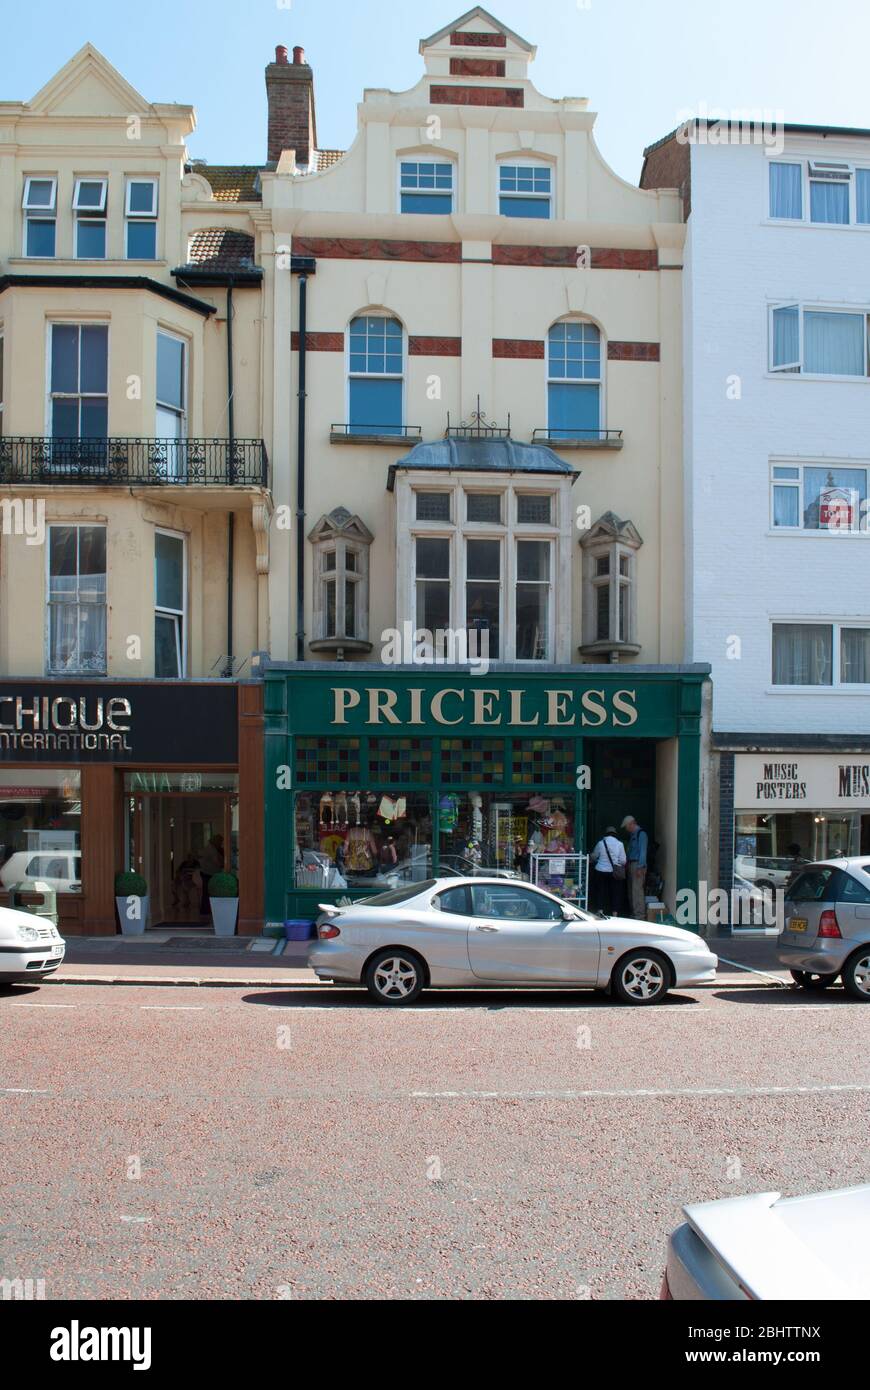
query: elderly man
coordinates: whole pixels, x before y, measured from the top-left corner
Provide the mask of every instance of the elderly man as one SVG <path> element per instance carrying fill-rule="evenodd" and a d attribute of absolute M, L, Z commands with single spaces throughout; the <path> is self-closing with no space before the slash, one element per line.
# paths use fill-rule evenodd
<path fill-rule="evenodd" d="M 646 919 L 645 886 L 647 867 L 648 836 L 633 816 L 629 815 L 622 822 L 621 829 L 628 833 L 629 838 L 627 847 L 628 889 L 631 914 L 635 919 L 642 920 Z"/>

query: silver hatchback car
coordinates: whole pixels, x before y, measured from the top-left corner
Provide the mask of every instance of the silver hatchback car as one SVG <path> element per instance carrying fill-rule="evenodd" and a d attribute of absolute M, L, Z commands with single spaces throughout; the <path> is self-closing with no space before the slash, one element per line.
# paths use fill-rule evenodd
<path fill-rule="evenodd" d="M 855 999 L 870 1003 L 870 856 L 824 860 L 802 866 L 785 891 L 784 928 L 778 937 L 777 952 L 780 962 L 789 968 L 796 983 L 808 989 L 825 989 L 840 976 L 847 992 Z"/>

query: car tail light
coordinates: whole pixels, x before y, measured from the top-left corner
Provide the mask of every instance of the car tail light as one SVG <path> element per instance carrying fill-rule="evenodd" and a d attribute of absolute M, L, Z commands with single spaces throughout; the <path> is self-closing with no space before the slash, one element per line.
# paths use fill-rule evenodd
<path fill-rule="evenodd" d="M 659 1301 L 666 1300 L 674 1301 L 670 1289 L 666 1270 L 662 1278 L 662 1282 L 659 1297 Z"/>
<path fill-rule="evenodd" d="M 318 935 L 319 939 L 324 940 L 334 939 L 340 935 L 340 928 L 332 923 L 321 923 L 318 928 Z"/>
<path fill-rule="evenodd" d="M 839 927 L 835 910 L 829 909 L 822 912 L 819 923 L 818 934 L 818 938 L 841 938 L 841 932 Z"/>

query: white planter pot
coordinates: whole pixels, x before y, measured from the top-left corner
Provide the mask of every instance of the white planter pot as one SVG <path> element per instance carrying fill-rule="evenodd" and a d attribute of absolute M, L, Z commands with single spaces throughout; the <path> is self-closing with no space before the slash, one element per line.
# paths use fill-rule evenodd
<path fill-rule="evenodd" d="M 216 937 L 232 937 L 235 933 L 239 898 L 210 898 L 213 923 Z"/>
<path fill-rule="evenodd" d="M 116 903 L 123 936 L 143 936 L 148 919 L 149 911 L 149 896 L 139 897 L 135 895 L 116 896 Z M 132 915 L 134 908 L 138 909 L 138 916 Z"/>

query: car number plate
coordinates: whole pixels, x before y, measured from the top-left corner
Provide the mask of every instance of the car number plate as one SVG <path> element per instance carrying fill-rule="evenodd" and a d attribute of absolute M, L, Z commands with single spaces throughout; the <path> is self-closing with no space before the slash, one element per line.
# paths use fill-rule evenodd
<path fill-rule="evenodd" d="M 789 925 L 789 930 L 796 933 L 803 933 L 807 931 L 808 923 L 807 919 L 795 917 L 790 920 Z"/>
<path fill-rule="evenodd" d="M 52 957 L 59 957 L 63 956 L 64 952 L 64 945 L 62 944 L 52 946 L 51 953 Z"/>

